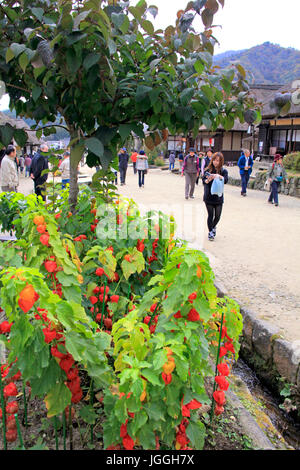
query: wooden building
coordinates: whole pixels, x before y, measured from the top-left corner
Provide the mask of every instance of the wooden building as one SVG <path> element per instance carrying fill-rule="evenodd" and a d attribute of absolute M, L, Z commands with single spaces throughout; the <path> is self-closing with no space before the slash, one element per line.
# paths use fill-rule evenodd
<path fill-rule="evenodd" d="M 258 147 L 258 153 L 262 155 L 273 155 L 277 152 L 281 152 L 282 154 L 286 154 L 297 151 L 300 151 L 300 79 L 288 85 L 283 86 L 276 90 L 263 105 L 262 115 L 263 119 L 259 126 Z M 295 98 L 290 110 L 286 116 L 282 117 L 278 117 L 270 104 L 274 97 L 275 93 L 282 92 L 290 92 L 293 94 L 297 91 L 297 87 L 299 91 L 299 96 Z"/>
<path fill-rule="evenodd" d="M 0 125 L 10 124 L 13 128 L 14 127 L 18 129 L 23 129 L 26 131 L 28 138 L 26 145 L 22 148 L 18 147 L 18 145 L 14 142 L 16 146 L 18 154 L 26 153 L 31 154 L 35 152 L 39 148 L 41 141 L 36 137 L 36 133 L 33 131 L 29 131 L 30 127 L 28 125 L 23 119 L 13 118 L 2 112 L 0 112 Z M 5 151 L 3 148 L 0 152 L 0 157 L 1 159 Z"/>
<path fill-rule="evenodd" d="M 288 116 L 279 119 L 275 117 L 275 113 L 269 105 L 277 92 L 291 91 L 292 86 L 258 84 L 250 86 L 251 94 L 262 107 L 262 122 L 259 126 L 252 128 L 246 123 L 242 123 L 237 119 L 234 124 L 234 127 L 229 131 L 225 131 L 221 126 L 214 132 L 210 131 L 203 125 L 199 130 L 199 134 L 195 140 L 190 136 L 170 136 L 168 142 L 168 151 L 175 151 L 176 154 L 187 151 L 192 145 L 198 151 L 206 152 L 208 148 L 212 148 L 214 152 L 221 151 L 224 155 L 226 162 L 236 162 L 241 154 L 241 150 L 247 148 L 251 150 L 254 149 L 255 155 L 272 155 L 281 147 L 286 154 L 289 151 L 300 150 L 300 105 L 293 105 Z"/>

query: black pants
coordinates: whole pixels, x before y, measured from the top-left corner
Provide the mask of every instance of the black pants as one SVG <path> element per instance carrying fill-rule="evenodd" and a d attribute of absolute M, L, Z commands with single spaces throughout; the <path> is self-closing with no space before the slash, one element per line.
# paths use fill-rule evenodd
<path fill-rule="evenodd" d="M 121 167 L 119 168 L 120 174 L 120 180 L 121 184 L 124 184 L 126 179 L 127 167 Z"/>
<path fill-rule="evenodd" d="M 222 212 L 223 206 L 223 204 L 214 205 L 206 203 L 206 206 L 208 214 L 208 218 L 207 222 L 209 231 L 210 232 L 215 228 L 220 220 Z"/>
<path fill-rule="evenodd" d="M 138 173 L 137 172 L 136 166 L 136 162 L 133 162 L 133 166 L 134 174 Z"/>
<path fill-rule="evenodd" d="M 37 178 L 39 179 L 34 179 L 34 190 L 37 196 L 41 196 L 44 201 L 46 201 L 46 182 L 42 179 L 41 179 Z"/>
<path fill-rule="evenodd" d="M 139 188 L 140 186 L 141 188 L 144 184 L 144 182 L 146 171 L 144 170 L 138 170 Z"/>

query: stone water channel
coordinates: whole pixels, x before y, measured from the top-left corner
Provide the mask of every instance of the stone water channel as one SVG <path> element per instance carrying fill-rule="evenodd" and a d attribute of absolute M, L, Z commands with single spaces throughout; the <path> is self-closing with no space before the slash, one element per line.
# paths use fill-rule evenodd
<path fill-rule="evenodd" d="M 251 413 L 258 422 L 260 421 L 260 411 L 269 417 L 274 428 L 284 439 L 287 444 L 292 448 L 296 450 L 300 450 L 300 418 L 297 423 L 296 421 L 291 415 L 281 408 L 279 400 L 259 379 L 254 371 L 240 358 L 234 366 L 232 371 L 235 377 L 241 380 L 247 387 L 254 400 L 252 406 L 247 398 L 248 404 L 243 401 L 244 406 L 249 409 Z M 238 389 L 241 387 L 237 387 L 235 390 L 240 399 L 241 397 Z"/>

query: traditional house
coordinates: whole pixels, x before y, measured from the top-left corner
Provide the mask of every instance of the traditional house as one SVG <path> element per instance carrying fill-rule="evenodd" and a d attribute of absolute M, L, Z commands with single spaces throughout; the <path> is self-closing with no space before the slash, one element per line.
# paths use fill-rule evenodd
<path fill-rule="evenodd" d="M 26 131 L 28 138 L 26 145 L 22 149 L 16 144 L 17 149 L 21 155 L 21 153 L 27 153 L 31 154 L 39 148 L 41 142 L 36 136 L 35 132 L 30 130 L 30 128 L 24 120 L 16 118 L 13 118 L 2 112 L 0 112 L 0 126 L 2 125 L 9 124 L 13 127 L 20 129 L 24 129 Z M 1 158 L 5 150 L 0 150 L 0 156 Z"/>
<path fill-rule="evenodd" d="M 214 152 L 222 151 L 226 162 L 236 162 L 241 154 L 241 150 L 247 148 L 256 153 L 263 153 L 261 144 L 263 124 L 258 127 L 251 126 L 247 123 L 242 123 L 237 119 L 234 124 L 234 126 L 230 131 L 226 131 L 221 125 L 216 131 L 210 131 L 203 125 L 199 130 L 199 134 L 195 140 L 190 136 L 170 136 L 168 142 L 168 150 L 178 153 L 187 151 L 191 146 L 195 147 L 197 151 L 201 151 L 205 152 L 208 148 L 212 148 Z M 265 112 L 269 110 L 269 103 L 277 92 L 283 89 L 283 85 L 263 85 L 250 85 L 251 94 L 262 107 L 263 111 L 263 122 L 266 128 L 271 126 L 269 120 L 265 120 Z M 276 132 L 271 135 L 271 143 L 277 143 L 278 135 Z M 278 122 L 274 128 L 278 130 Z"/>
<path fill-rule="evenodd" d="M 262 121 L 259 126 L 258 147 L 258 153 L 264 156 L 274 155 L 277 151 L 283 154 L 287 154 L 296 151 L 300 151 L 300 79 L 288 85 L 280 87 L 270 96 L 268 100 L 264 102 L 262 113 Z M 288 92 L 294 95 L 291 108 L 286 116 L 282 117 L 277 117 L 274 109 L 271 105 L 272 102 L 276 93 L 284 93 Z M 298 93 L 294 93 L 298 90 Z"/>

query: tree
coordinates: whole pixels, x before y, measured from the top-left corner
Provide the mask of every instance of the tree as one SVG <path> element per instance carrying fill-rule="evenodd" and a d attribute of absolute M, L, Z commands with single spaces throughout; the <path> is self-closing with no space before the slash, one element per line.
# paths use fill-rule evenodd
<path fill-rule="evenodd" d="M 118 148 L 133 133 L 144 139 L 143 122 L 149 125 L 150 134 L 146 139 L 146 145 L 150 150 L 167 138 L 168 134 L 197 132 L 203 123 L 209 128 L 216 129 L 221 123 L 226 130 L 232 127 L 237 116 L 243 123 L 245 107 L 254 107 L 254 101 L 249 99 L 245 71 L 240 65 L 221 70 L 212 66 L 212 57 L 216 40 L 213 34 L 213 18 L 220 5 L 224 6 L 224 0 L 198 0 L 189 2 L 186 8 L 178 12 L 175 25 L 156 31 L 148 16 L 156 17 L 158 10 L 156 6 L 147 6 L 146 0 L 139 0 L 134 6 L 132 1 L 110 0 L 89 0 L 83 1 L 61 0 L 25 0 L 13 2 L 5 0 L 0 3 L 0 22 L 2 34 L 0 50 L 0 80 L 4 81 L 10 97 L 10 110 L 15 109 L 18 116 L 32 118 L 36 124 L 33 128 L 40 134 L 51 135 L 59 125 L 69 132 L 71 149 L 70 206 L 75 207 L 78 192 L 77 167 L 84 151 L 88 150 L 87 163 L 92 166 L 101 163 L 104 169 L 108 167 Z M 0 129 L 2 145 L 7 145 L 13 136 L 20 145 L 26 140 L 23 131 L 4 126 Z M 201 15 L 205 32 L 197 33 L 193 26 L 195 17 Z M 63 120 L 57 125 L 56 119 L 59 114 Z"/>

